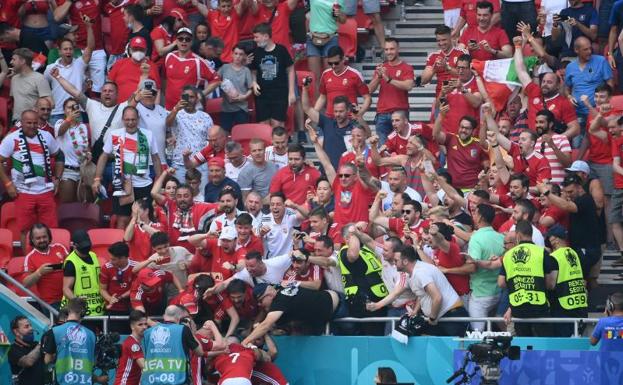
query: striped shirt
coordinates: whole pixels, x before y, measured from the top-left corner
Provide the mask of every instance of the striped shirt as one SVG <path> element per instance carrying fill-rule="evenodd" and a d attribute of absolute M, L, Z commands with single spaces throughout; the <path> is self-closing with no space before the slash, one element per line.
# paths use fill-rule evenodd
<path fill-rule="evenodd" d="M 563 166 L 558 159 L 554 151 L 550 145 L 542 142 L 542 136 L 537 141 L 535 147 L 535 151 L 540 152 L 548 160 L 551 170 L 551 182 L 558 184 L 562 182 L 565 176 L 565 171 Z M 565 135 L 559 134 L 553 134 L 552 137 L 554 144 L 562 152 L 571 155 L 572 150 L 568 139 Z"/>

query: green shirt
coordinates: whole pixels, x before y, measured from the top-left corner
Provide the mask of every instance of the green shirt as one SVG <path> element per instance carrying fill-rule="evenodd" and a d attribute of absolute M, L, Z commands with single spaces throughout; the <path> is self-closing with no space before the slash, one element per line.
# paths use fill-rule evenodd
<path fill-rule="evenodd" d="M 333 8 L 334 0 L 310 0 L 310 20 L 309 27 L 311 32 L 335 34 L 338 28 L 337 22 L 333 15 Z M 344 10 L 344 0 L 337 0 L 338 3 L 341 7 L 342 13 Z"/>
<path fill-rule="evenodd" d="M 495 231 L 492 227 L 484 227 L 474 232 L 469 240 L 468 255 L 475 260 L 490 260 L 492 256 L 501 256 L 505 253 L 504 246 L 504 235 Z M 475 297 L 485 297 L 499 295 L 500 289 L 497 284 L 497 280 L 499 273 L 499 269 L 491 270 L 479 268 L 470 277 L 470 286 L 472 293 Z"/>

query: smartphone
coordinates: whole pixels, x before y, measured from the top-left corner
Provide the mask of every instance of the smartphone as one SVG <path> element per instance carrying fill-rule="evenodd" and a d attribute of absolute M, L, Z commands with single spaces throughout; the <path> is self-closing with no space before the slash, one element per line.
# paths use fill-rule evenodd
<path fill-rule="evenodd" d="M 151 82 L 147 82 L 146 84 L 145 82 L 145 90 L 152 90 L 153 88 L 153 84 Z"/>
<path fill-rule="evenodd" d="M 440 105 L 445 104 L 447 104 L 447 99 L 444 97 L 440 98 L 439 101 Z"/>
<path fill-rule="evenodd" d="M 54 264 L 48 265 L 54 270 L 62 270 L 63 268 L 63 263 L 56 263 L 58 264 Z"/>
<path fill-rule="evenodd" d="M 425 172 L 429 174 L 433 174 L 435 171 L 434 167 L 431 161 L 427 159 L 427 160 L 424 161 L 424 166 Z"/>
<path fill-rule="evenodd" d="M 415 81 L 415 87 L 422 87 L 422 85 L 421 80 L 422 80 L 421 76 L 416 76 Z"/>
<path fill-rule="evenodd" d="M 477 41 L 474 39 L 469 39 L 469 43 L 472 44 L 477 44 Z"/>
<path fill-rule="evenodd" d="M 449 81 L 447 80 L 443 80 L 442 83 L 443 86 L 447 86 L 449 85 Z"/>
<path fill-rule="evenodd" d="M 81 107 L 77 104 L 76 104 L 72 106 L 72 108 L 74 111 L 78 111 L 80 108 Z"/>
<path fill-rule="evenodd" d="M 189 100 L 189 95 L 187 94 L 182 94 L 181 99 L 186 102 L 190 101 Z"/>
<path fill-rule="evenodd" d="M 569 18 L 569 16 L 565 15 L 556 15 L 560 22 L 561 21 L 567 21 Z"/>

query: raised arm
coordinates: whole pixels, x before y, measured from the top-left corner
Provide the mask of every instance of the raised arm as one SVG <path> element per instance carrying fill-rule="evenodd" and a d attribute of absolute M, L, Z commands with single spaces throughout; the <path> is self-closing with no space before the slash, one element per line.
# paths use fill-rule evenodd
<path fill-rule="evenodd" d="M 301 101 L 303 110 L 315 125 L 319 122 L 319 111 L 314 108 L 310 103 L 309 96 L 309 85 L 304 82 L 302 91 L 301 96 Z"/>
<path fill-rule="evenodd" d="M 317 156 L 323 167 L 328 180 L 332 185 L 336 177 L 336 171 L 333 166 L 328 156 L 320 144 L 318 136 L 315 130 L 311 126 L 307 121 L 306 123 L 306 127 L 311 140 L 314 146 Z"/>
<path fill-rule="evenodd" d="M 440 104 L 439 113 L 434 123 L 433 128 L 432 135 L 433 139 L 439 144 L 444 144 L 446 140 L 446 133 L 442 129 L 442 122 L 450 108 L 448 104 L 444 103 L 445 104 Z"/>
<path fill-rule="evenodd" d="M 89 64 L 95 47 L 95 38 L 93 29 L 93 25 L 94 21 L 90 19 L 86 14 L 82 14 L 82 20 L 86 26 L 87 34 L 87 40 L 85 49 L 83 50 L 82 59 L 85 64 Z"/>
<path fill-rule="evenodd" d="M 515 46 L 514 60 L 516 72 L 519 80 L 524 88 L 529 85 L 532 81 L 532 76 L 528 72 L 525 65 L 524 60 L 522 49 L 524 44 L 523 36 L 517 36 L 513 38 L 513 42 Z"/>
<path fill-rule="evenodd" d="M 158 176 L 153 184 L 151 191 L 151 195 L 152 197 L 158 205 L 163 205 L 167 199 L 161 192 L 164 182 L 168 176 L 172 175 L 176 172 L 174 168 L 169 167 L 165 170 Z"/>
<path fill-rule="evenodd" d="M 54 67 L 50 71 L 49 75 L 60 84 L 63 89 L 74 98 L 78 101 L 83 108 L 86 107 L 86 102 L 87 104 L 88 99 L 84 93 L 76 88 L 67 80 L 61 76 L 58 68 Z"/>

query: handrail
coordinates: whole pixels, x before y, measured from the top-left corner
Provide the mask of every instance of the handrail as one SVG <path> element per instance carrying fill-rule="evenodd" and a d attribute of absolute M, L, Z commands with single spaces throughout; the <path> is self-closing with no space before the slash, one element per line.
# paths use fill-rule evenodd
<path fill-rule="evenodd" d="M 29 289 L 9 275 L 8 273 L 1 269 L 0 270 L 0 276 L 18 288 L 26 293 L 40 305 L 44 307 L 49 313 L 50 325 L 54 325 L 54 317 L 58 317 L 59 312 L 54 308 L 44 301 Z"/>

